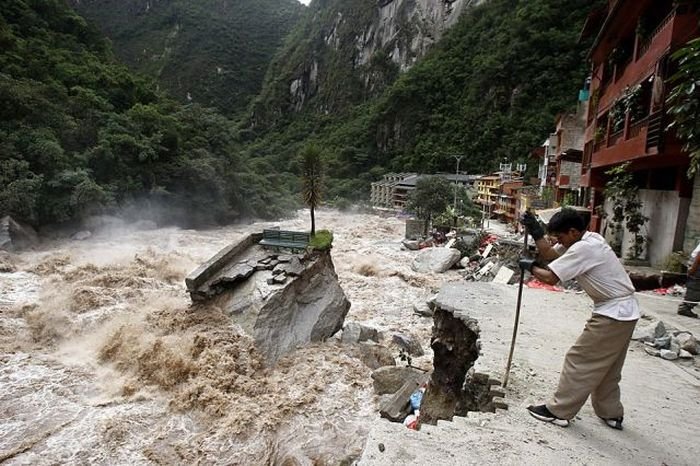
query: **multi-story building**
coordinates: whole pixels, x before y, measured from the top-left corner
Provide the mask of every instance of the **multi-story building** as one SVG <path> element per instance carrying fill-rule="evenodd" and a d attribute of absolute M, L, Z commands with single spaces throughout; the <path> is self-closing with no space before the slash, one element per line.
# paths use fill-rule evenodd
<path fill-rule="evenodd" d="M 415 189 L 417 182 L 421 179 L 428 176 L 438 176 L 444 178 L 450 182 L 456 184 L 463 186 L 471 186 L 478 177 L 476 176 L 461 174 L 451 174 L 421 175 L 414 173 L 391 173 L 384 176 L 382 180 L 371 183 L 370 203 L 374 207 L 396 210 L 403 210 L 407 202 L 411 192 Z"/>
<path fill-rule="evenodd" d="M 557 117 L 555 133 L 549 137 L 556 140 L 554 156 L 555 164 L 555 198 L 557 203 L 572 205 L 582 205 L 588 201 L 584 199 L 581 183 L 581 172 L 588 101 L 580 98 L 575 112 L 562 114 Z"/>
<path fill-rule="evenodd" d="M 414 178 L 418 175 L 414 173 L 391 173 L 384 175 L 383 180 L 371 183 L 370 202 L 372 206 L 381 208 L 394 209 L 395 205 L 396 186 L 401 182 L 408 178 Z"/>
<path fill-rule="evenodd" d="M 685 225 L 700 225 L 700 200 L 692 198 L 693 184 L 686 176 L 689 160 L 675 136 L 665 130 L 669 120 L 666 115 L 665 101 L 670 87 L 667 79 L 674 73 L 675 65 L 670 55 L 700 33 L 698 26 L 700 3 L 695 0 L 610 0 L 605 10 L 592 13 L 583 29 L 583 35 L 596 35 L 590 54 L 592 68 L 589 111 L 587 116 L 581 182 L 594 212 L 590 228 L 606 233 L 606 223 L 600 212 L 607 209 L 603 197 L 605 185 L 609 178 L 606 171 L 627 161 L 643 205 L 642 213 L 649 218 L 645 228 L 649 240 L 647 250 L 649 261 L 657 266 L 673 251 L 685 247 L 700 235 L 700 231 L 689 231 Z M 630 240 L 625 233 L 623 240 L 623 253 Z"/>
<path fill-rule="evenodd" d="M 478 204 L 487 209 L 491 208 L 496 202 L 498 198 L 498 194 L 501 178 L 499 175 L 487 175 L 479 178 L 473 183 L 476 191 L 476 198 L 474 201 Z"/>
<path fill-rule="evenodd" d="M 523 185 L 523 180 L 511 180 L 509 181 L 505 181 L 500 185 L 498 197 L 496 204 L 496 209 L 494 213 L 505 223 L 510 224 L 516 224 L 519 217 L 517 211 L 518 197 L 519 199 L 518 191 Z"/>

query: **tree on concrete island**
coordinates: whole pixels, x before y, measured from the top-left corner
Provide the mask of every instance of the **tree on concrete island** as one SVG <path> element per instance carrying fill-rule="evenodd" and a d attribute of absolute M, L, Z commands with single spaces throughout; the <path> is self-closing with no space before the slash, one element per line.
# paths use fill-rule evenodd
<path fill-rule="evenodd" d="M 673 53 L 672 58 L 678 62 L 678 71 L 670 79 L 670 83 L 675 86 L 668 96 L 667 102 L 670 106 L 669 111 L 672 121 L 668 128 L 675 128 L 678 136 L 683 143 L 683 149 L 689 153 L 690 159 L 690 166 L 688 172 L 689 177 L 694 176 L 700 168 L 700 38 L 689 41 L 686 46 Z"/>
<path fill-rule="evenodd" d="M 445 211 L 452 201 L 454 187 L 449 181 L 442 177 L 436 176 L 427 176 L 417 181 L 415 190 L 410 195 L 407 204 L 407 209 L 415 214 L 417 218 L 425 221 L 424 233 L 427 233 L 430 223 L 433 217 L 439 215 Z"/>
<path fill-rule="evenodd" d="M 323 166 L 321 152 L 317 146 L 313 145 L 307 145 L 302 151 L 300 155 L 302 194 L 303 202 L 310 208 L 311 224 L 311 236 L 315 236 L 315 208 L 320 204 L 321 200 L 323 185 Z"/>

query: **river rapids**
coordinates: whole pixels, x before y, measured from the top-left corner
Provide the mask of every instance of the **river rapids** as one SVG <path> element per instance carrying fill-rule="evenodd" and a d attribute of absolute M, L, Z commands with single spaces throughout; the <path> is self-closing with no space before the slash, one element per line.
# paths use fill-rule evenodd
<path fill-rule="evenodd" d="M 295 350 L 271 368 L 265 366 L 250 338 L 230 322 L 224 312 L 213 305 L 192 306 L 184 285 L 184 276 L 222 248 L 249 233 L 273 225 L 295 230 L 308 230 L 308 212 L 301 211 L 297 217 L 287 221 L 226 227 L 202 231 L 175 229 L 103 232 L 84 241 L 63 241 L 45 245 L 39 250 L 16 254 L 0 253 L 0 460 L 8 464 L 274 464 L 297 465 L 350 464 L 362 451 L 370 420 L 377 416 L 377 398 L 372 391 L 371 371 L 335 338 Z M 345 321 L 356 321 L 378 328 L 389 343 L 394 332 L 412 333 L 420 339 L 428 354 L 413 363 L 430 367 L 431 354 L 428 347 L 431 320 L 413 315 L 413 304 L 431 296 L 443 281 L 460 279 L 453 271 L 441 276 L 415 274 L 409 267 L 414 253 L 401 249 L 404 227 L 402 219 L 324 210 L 317 213 L 317 226 L 334 231 L 333 260 L 343 289 L 353 305 Z"/>

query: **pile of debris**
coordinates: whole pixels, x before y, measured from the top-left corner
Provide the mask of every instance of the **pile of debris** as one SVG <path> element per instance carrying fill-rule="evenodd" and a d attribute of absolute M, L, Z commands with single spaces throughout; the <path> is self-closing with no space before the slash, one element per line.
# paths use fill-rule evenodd
<path fill-rule="evenodd" d="M 645 352 L 652 356 L 660 357 L 667 360 L 688 359 L 692 359 L 700 353 L 700 346 L 697 339 L 689 331 L 678 331 L 668 330 L 662 321 L 655 321 L 645 326 L 641 326 L 635 329 L 632 339 L 643 343 Z"/>

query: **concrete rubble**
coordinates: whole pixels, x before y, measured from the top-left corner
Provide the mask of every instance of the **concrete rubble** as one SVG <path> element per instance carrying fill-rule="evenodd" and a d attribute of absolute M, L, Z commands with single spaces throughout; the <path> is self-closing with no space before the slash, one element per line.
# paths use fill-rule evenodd
<path fill-rule="evenodd" d="M 640 321 L 631 339 L 643 344 L 644 351 L 649 355 L 671 361 L 679 359 L 692 359 L 700 353 L 700 345 L 697 339 L 690 332 L 669 329 L 660 319 L 646 324 Z"/>

